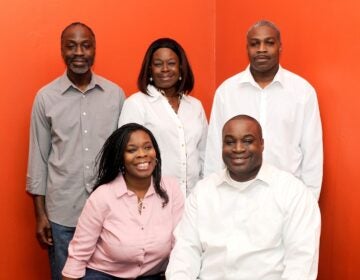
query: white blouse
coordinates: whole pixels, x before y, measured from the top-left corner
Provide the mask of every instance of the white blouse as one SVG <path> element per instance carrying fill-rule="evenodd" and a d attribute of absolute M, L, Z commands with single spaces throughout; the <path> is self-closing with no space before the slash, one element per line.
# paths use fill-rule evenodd
<path fill-rule="evenodd" d="M 178 180 L 183 194 L 189 194 L 196 183 L 203 175 L 203 169 L 204 157 L 207 133 L 207 119 L 201 102 L 197 99 L 191 96 L 183 95 L 179 106 L 178 113 L 175 113 L 168 101 L 154 86 L 148 85 L 149 96 L 139 91 L 125 100 L 119 120 L 119 127 L 127 123 L 134 122 L 145 126 L 153 133 L 158 143 L 161 152 L 162 166 L 162 175 L 175 176 Z"/>

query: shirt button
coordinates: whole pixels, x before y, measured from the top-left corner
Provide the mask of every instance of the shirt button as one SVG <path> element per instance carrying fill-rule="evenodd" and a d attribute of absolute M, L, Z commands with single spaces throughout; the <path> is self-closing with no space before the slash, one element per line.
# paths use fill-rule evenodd
<path fill-rule="evenodd" d="M 86 168 L 87 169 L 91 168 L 87 165 Z"/>
<path fill-rule="evenodd" d="M 86 112 L 81 113 L 85 116 L 86 114 Z"/>
<path fill-rule="evenodd" d="M 141 227 L 141 230 L 144 230 L 144 227 Z"/>
<path fill-rule="evenodd" d="M 84 94 L 81 96 L 84 98 L 86 98 L 86 95 Z"/>
<path fill-rule="evenodd" d="M 86 186 L 89 187 L 91 185 L 88 183 L 86 183 Z"/>
<path fill-rule="evenodd" d="M 86 148 L 83 150 L 87 151 L 90 149 Z"/>
<path fill-rule="evenodd" d="M 88 130 L 84 130 L 85 135 L 87 132 L 88 134 Z"/>

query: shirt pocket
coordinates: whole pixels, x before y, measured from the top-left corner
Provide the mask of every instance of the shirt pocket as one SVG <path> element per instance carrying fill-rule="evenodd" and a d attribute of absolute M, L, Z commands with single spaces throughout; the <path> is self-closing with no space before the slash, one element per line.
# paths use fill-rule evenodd
<path fill-rule="evenodd" d="M 302 115 L 303 106 L 292 96 L 287 92 L 280 92 L 282 93 L 277 93 L 278 97 L 276 98 L 270 98 L 267 110 L 267 114 L 266 127 L 271 131 L 277 131 L 282 133 L 288 131 L 293 131 L 295 126 L 297 127 L 298 118 Z"/>
<path fill-rule="evenodd" d="M 253 213 L 246 222 L 245 226 L 248 238 L 251 244 L 260 249 L 266 249 L 278 247 L 281 243 L 283 218 L 281 214 L 275 212 L 275 213 L 270 210 L 264 210 L 266 211 L 257 212 Z"/>

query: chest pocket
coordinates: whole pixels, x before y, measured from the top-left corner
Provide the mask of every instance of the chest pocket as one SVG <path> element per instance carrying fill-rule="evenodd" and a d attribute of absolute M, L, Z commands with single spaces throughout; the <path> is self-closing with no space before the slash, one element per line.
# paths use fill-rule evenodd
<path fill-rule="evenodd" d="M 272 209 L 262 208 L 257 211 L 253 212 L 245 223 L 246 230 L 249 241 L 256 247 L 260 249 L 271 248 L 278 247 L 281 242 L 283 219 L 281 213 L 277 212 Z"/>

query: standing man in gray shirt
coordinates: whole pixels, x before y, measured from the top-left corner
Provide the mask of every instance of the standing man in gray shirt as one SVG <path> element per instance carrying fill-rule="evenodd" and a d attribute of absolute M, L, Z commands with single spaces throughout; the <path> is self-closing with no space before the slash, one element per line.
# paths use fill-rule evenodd
<path fill-rule="evenodd" d="M 53 280 L 61 279 L 61 271 L 67 257 L 68 244 L 72 238 L 78 218 L 86 200 L 92 190 L 95 177 L 95 158 L 107 138 L 117 127 L 117 122 L 125 97 L 123 91 L 115 84 L 93 73 L 91 69 L 94 62 L 96 45 L 94 32 L 86 24 L 75 22 L 66 27 L 61 34 L 61 53 L 67 68 L 65 73 L 41 89 L 36 96 L 33 106 L 31 118 L 29 154 L 26 189 L 33 197 L 36 219 L 36 236 L 41 245 L 48 246 L 52 275 Z"/>

